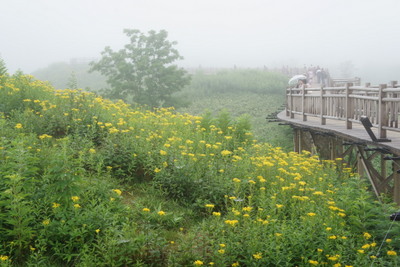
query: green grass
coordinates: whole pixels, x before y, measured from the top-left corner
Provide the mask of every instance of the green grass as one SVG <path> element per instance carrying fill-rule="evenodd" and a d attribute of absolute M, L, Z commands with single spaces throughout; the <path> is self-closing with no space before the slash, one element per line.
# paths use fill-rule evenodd
<path fill-rule="evenodd" d="M 216 117 L 220 112 L 227 111 L 233 118 L 237 118 L 241 116 L 247 116 L 251 124 L 251 128 L 255 138 L 260 141 L 269 143 L 275 146 L 279 146 L 285 148 L 286 152 L 292 150 L 292 132 L 290 127 L 280 125 L 276 122 L 270 122 L 265 118 L 269 115 L 282 109 L 282 105 L 284 104 L 284 95 L 274 94 L 262 94 L 247 92 L 240 93 L 220 93 L 207 96 L 203 96 L 192 99 L 192 103 L 188 107 L 178 109 L 179 112 L 192 114 L 195 115 L 201 115 L 209 111 Z"/>
<path fill-rule="evenodd" d="M 398 233 L 400 226 L 395 223 L 388 233 L 391 242 L 384 239 L 391 223 L 386 217 L 396 207 L 374 201 L 364 182 L 344 168 L 340 161 L 320 161 L 307 153 L 297 154 L 254 140 L 247 121 L 240 116 L 253 109 L 253 116 L 267 111 L 262 93 L 213 94 L 209 103 L 217 114 L 223 108 L 231 109 L 232 115 L 223 112 L 213 116 L 207 113 L 204 117 L 176 112 L 173 108 L 152 110 L 130 107 L 121 101 L 113 102 L 89 93 L 76 90 L 55 91 L 52 87 L 31 77 L 19 74 L 14 76 L 0 76 L 0 93 L 3 98 L 0 115 L 0 266 L 199 266 L 204 265 L 225 266 L 311 266 L 316 264 L 326 266 L 398 266 L 399 258 L 396 254 L 400 247 Z M 271 111 L 281 105 L 271 97 Z"/>

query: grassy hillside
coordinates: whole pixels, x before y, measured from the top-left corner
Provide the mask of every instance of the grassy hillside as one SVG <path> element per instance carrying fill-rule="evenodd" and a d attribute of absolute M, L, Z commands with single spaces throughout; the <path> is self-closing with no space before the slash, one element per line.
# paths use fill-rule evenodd
<path fill-rule="evenodd" d="M 134 109 L 122 102 L 111 102 L 94 94 L 76 90 L 55 90 L 46 83 L 24 75 L 0 76 L 0 92 L 2 99 L 0 109 L 0 265 L 5 266 L 199 266 L 203 265 L 226 266 L 312 266 L 317 265 L 340 266 L 397 266 L 399 243 L 397 233 L 400 229 L 396 223 L 388 233 L 390 223 L 385 216 L 394 209 L 373 201 L 363 182 L 343 167 L 340 160 L 321 162 L 307 154 L 285 153 L 280 149 L 254 140 L 245 120 L 207 116 L 203 117 L 175 112 L 173 108 L 153 110 Z"/>
<path fill-rule="evenodd" d="M 250 122 L 252 131 L 257 140 L 282 147 L 289 152 L 292 148 L 292 133 L 290 127 L 286 126 L 279 126 L 278 123 L 270 123 L 265 119 L 268 115 L 281 110 L 285 100 L 284 89 L 287 83 L 287 78 L 280 74 L 263 70 L 247 69 L 242 70 L 226 70 L 209 74 L 198 72 L 193 75 L 192 82 L 181 94 L 190 100 L 190 104 L 184 108 L 179 108 L 178 111 L 196 115 L 200 115 L 209 112 L 215 116 L 222 112 L 228 112 L 234 119 L 245 115 Z"/>

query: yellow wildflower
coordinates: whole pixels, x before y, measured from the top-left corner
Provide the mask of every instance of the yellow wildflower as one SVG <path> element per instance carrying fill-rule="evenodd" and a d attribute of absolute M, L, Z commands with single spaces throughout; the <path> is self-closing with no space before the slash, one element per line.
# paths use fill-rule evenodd
<path fill-rule="evenodd" d="M 160 211 L 159 210 L 158 215 L 163 216 L 166 214 L 164 211 Z"/>
<path fill-rule="evenodd" d="M 319 264 L 318 261 L 311 260 L 307 261 L 312 265 L 316 265 L 315 266 Z"/>
<path fill-rule="evenodd" d="M 148 208 L 143 208 L 142 211 L 145 212 L 150 212 L 150 209 Z"/>
<path fill-rule="evenodd" d="M 77 202 L 80 198 L 77 196 L 72 196 L 71 199 L 73 202 Z"/>
<path fill-rule="evenodd" d="M 20 129 L 23 128 L 22 124 L 21 123 L 17 123 L 15 126 L 16 129 Z"/>
<path fill-rule="evenodd" d="M 363 236 L 364 236 L 365 239 L 368 239 L 372 237 L 369 233 L 365 232 Z"/>
<path fill-rule="evenodd" d="M 396 251 L 390 250 L 388 252 L 387 250 L 387 255 L 392 256 L 396 256 L 397 255 Z"/>
<path fill-rule="evenodd" d="M 122 193 L 122 191 L 118 189 L 114 189 L 111 191 L 113 191 L 118 195 L 120 196 Z"/>
<path fill-rule="evenodd" d="M 77 208 L 81 208 L 82 207 L 78 204 L 74 204 L 74 208 L 79 209 Z"/>
<path fill-rule="evenodd" d="M 259 259 L 263 258 L 262 257 L 262 253 L 258 252 L 259 253 L 253 254 L 253 258 L 258 260 Z"/>
<path fill-rule="evenodd" d="M 202 261 L 198 260 L 197 259 L 194 263 L 194 265 L 199 266 L 203 265 L 204 263 Z"/>

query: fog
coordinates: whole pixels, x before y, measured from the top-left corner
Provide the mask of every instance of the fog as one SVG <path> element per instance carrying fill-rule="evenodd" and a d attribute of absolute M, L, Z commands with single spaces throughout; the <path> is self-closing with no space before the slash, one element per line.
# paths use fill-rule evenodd
<path fill-rule="evenodd" d="M 383 83 L 393 80 L 400 80 L 400 54 L 398 50 L 400 46 L 400 1 L 395 0 L 213 0 L 74 0 L 0 0 L 1 5 L 0 28 L 0 57 L 4 59 L 10 72 L 20 69 L 27 74 L 57 61 L 69 61 L 74 58 L 98 58 L 105 45 L 117 50 L 129 41 L 123 33 L 124 28 L 138 29 L 142 31 L 165 29 L 169 34 L 169 40 L 179 42 L 176 47 L 185 59 L 177 63 L 182 67 L 193 68 L 199 67 L 230 68 L 234 66 L 244 68 L 280 67 L 286 65 L 299 67 L 304 66 L 317 65 L 330 69 L 332 76 L 338 77 L 342 75 L 344 64 L 350 67 L 351 75 L 361 77 L 363 82 Z"/>

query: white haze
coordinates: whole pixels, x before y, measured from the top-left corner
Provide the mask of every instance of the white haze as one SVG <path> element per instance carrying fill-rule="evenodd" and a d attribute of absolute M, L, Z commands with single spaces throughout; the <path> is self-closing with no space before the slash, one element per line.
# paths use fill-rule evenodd
<path fill-rule="evenodd" d="M 333 75 L 340 76 L 341 65 L 352 65 L 352 75 L 361 77 L 364 82 L 384 83 L 393 80 L 400 79 L 400 0 L 214 0 L 33 0 L 0 0 L 1 7 L 0 26 L 0 57 L 4 59 L 11 73 L 19 69 L 28 73 L 58 61 L 68 61 L 72 58 L 98 58 L 105 45 L 117 50 L 129 41 L 122 32 L 124 28 L 138 29 L 144 32 L 165 29 L 169 34 L 169 40 L 178 41 L 177 49 L 185 59 L 177 64 L 183 67 L 218 67 L 230 68 L 234 66 L 245 68 L 280 67 L 284 65 L 295 66 L 319 65 L 330 69 Z"/>

